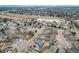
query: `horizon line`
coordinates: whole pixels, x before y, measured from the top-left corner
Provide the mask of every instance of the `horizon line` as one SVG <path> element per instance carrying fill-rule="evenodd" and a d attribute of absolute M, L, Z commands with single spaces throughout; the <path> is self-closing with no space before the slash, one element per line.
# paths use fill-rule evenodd
<path fill-rule="evenodd" d="M 0 5 L 0 7 L 70 7 L 68 8 L 72 7 L 70 8 L 75 7 L 79 7 L 79 5 Z"/>

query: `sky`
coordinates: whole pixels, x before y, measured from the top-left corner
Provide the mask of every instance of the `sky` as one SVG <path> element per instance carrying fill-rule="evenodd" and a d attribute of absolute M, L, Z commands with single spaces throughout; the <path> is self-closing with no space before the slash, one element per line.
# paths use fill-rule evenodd
<path fill-rule="evenodd" d="M 0 0 L 0 5 L 79 5 L 79 0 Z"/>

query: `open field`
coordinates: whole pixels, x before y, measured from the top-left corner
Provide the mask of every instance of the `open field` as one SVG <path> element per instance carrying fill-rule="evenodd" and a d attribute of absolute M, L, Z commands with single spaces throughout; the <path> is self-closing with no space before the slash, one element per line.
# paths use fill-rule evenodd
<path fill-rule="evenodd" d="M 53 18 L 57 18 L 55 17 L 50 16 L 46 16 L 34 15 L 25 15 L 19 14 L 7 13 L 3 13 L 5 14 L 1 13 L 0 16 L 1 18 L 5 18 L 14 19 L 33 19 L 42 18 L 46 18 L 48 19 Z"/>

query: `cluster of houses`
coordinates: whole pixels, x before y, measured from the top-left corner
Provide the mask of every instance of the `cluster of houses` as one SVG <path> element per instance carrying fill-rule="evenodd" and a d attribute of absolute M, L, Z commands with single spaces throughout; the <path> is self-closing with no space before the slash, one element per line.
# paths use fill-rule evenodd
<path fill-rule="evenodd" d="M 21 19 L 13 20 L 15 19 L 11 20 L 13 19 L 4 19 L 0 18 L 0 52 L 7 53 L 22 53 L 20 52 L 27 53 L 60 53 L 73 52 L 79 52 L 78 50 L 79 46 L 78 42 L 79 43 L 78 31 L 75 29 L 79 29 L 76 27 L 75 28 L 75 24 L 74 26 L 71 21 L 69 21 L 62 19 L 54 17 L 55 18 L 48 18 L 50 19 L 45 18 L 31 19 Z M 65 48 L 64 46 L 65 44 Z M 77 51 L 76 50 L 77 48 Z"/>

